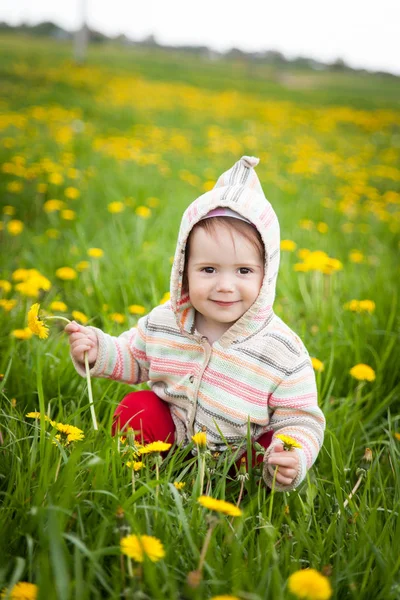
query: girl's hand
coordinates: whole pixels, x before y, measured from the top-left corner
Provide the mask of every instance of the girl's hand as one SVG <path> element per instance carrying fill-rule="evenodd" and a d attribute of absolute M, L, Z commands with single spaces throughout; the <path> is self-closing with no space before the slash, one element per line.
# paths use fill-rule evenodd
<path fill-rule="evenodd" d="M 274 476 L 274 466 L 279 468 L 276 477 L 276 481 L 280 484 L 286 486 L 291 484 L 297 476 L 300 464 L 300 460 L 297 451 L 285 451 L 282 443 L 279 443 L 274 445 L 273 449 L 268 458 L 268 469 L 271 475 Z"/>
<path fill-rule="evenodd" d="M 71 323 L 67 324 L 64 330 L 68 335 L 70 344 L 71 354 L 76 361 L 84 364 L 85 360 L 84 355 L 87 350 L 88 353 L 88 360 L 90 365 L 96 362 L 98 351 L 98 344 L 97 337 L 94 331 L 79 324 L 73 321 Z"/>

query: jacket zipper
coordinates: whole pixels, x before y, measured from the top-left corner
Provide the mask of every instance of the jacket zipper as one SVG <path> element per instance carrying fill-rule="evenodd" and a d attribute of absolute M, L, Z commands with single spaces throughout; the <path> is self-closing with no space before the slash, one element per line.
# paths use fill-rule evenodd
<path fill-rule="evenodd" d="M 205 360 L 201 371 L 198 377 L 198 380 L 194 392 L 194 401 L 193 412 L 192 417 L 188 423 L 188 431 L 190 438 L 194 433 L 193 428 L 197 407 L 197 397 L 202 377 L 207 366 L 211 355 L 211 345 L 208 343 L 207 338 L 203 337 L 201 339 L 201 343 L 205 351 Z"/>

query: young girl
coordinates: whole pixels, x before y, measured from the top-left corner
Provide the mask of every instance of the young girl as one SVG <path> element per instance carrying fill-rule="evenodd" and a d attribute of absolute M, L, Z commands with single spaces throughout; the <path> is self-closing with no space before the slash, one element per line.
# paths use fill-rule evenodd
<path fill-rule="evenodd" d="M 129 426 L 139 431 L 146 443 L 158 440 L 189 444 L 192 434 L 205 430 L 210 451 L 223 451 L 229 445 L 246 450 L 246 439 L 249 426 L 252 439 L 265 448 L 263 475 L 266 485 L 271 486 L 275 467 L 279 466 L 276 478 L 276 489 L 290 490 L 299 485 L 314 462 L 322 445 L 325 419 L 318 406 L 315 378 L 308 352 L 300 339 L 273 311 L 280 252 L 279 224 L 275 213 L 264 195 L 254 168 L 260 161 L 252 157 L 242 157 L 231 169 L 220 176 L 214 188 L 194 201 L 183 214 L 171 277 L 171 301 L 155 308 L 133 328 L 118 337 L 113 337 L 94 327 L 84 327 L 74 322 L 66 326 L 76 370 L 84 377 L 84 352 L 88 352 L 92 375 L 134 384 L 147 381 L 152 390 L 129 393 L 115 410 L 113 431 Z M 300 447 L 286 453 L 276 433 L 293 437 Z"/>

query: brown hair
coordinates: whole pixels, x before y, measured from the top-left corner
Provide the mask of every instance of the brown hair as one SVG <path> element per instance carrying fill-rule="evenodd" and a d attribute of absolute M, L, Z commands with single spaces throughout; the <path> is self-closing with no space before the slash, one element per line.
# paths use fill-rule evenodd
<path fill-rule="evenodd" d="M 242 220 L 233 217 L 223 216 L 217 216 L 201 220 L 195 224 L 190 233 L 186 242 L 184 271 L 183 275 L 182 292 L 188 292 L 188 286 L 187 269 L 190 252 L 190 243 L 191 237 L 194 231 L 199 228 L 203 229 L 210 235 L 215 235 L 217 230 L 217 225 L 222 225 L 230 232 L 234 246 L 235 244 L 234 234 L 242 235 L 258 252 L 264 265 L 265 259 L 265 250 L 263 241 L 259 232 L 256 228 Z"/>

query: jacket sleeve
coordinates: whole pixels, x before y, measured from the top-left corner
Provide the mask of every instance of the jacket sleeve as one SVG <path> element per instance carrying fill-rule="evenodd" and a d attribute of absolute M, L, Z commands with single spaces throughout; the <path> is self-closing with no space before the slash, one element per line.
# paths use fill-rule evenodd
<path fill-rule="evenodd" d="M 90 375 L 94 377 L 103 377 L 130 384 L 138 384 L 148 380 L 149 366 L 149 362 L 146 352 L 146 333 L 147 323 L 149 316 L 147 315 L 139 320 L 137 326 L 123 333 L 117 337 L 110 336 L 99 329 L 94 327 L 90 327 L 96 334 L 98 342 L 98 353 L 96 361 L 90 371 Z M 85 368 L 79 363 L 72 358 L 75 368 L 80 375 L 85 376 Z"/>
<path fill-rule="evenodd" d="M 268 487 L 272 486 L 273 476 L 269 473 L 267 460 L 276 443 L 282 443 L 275 435 L 280 434 L 292 437 L 301 445 L 301 449 L 297 448 L 290 451 L 295 451 L 299 454 L 300 464 L 297 476 L 290 486 L 285 486 L 275 482 L 275 489 L 281 491 L 289 491 L 295 489 L 304 479 L 308 470 L 313 465 L 322 446 L 325 427 L 325 418 L 317 403 L 317 390 L 314 372 L 309 355 L 304 353 L 293 369 L 281 382 L 270 397 L 269 408 L 271 412 L 270 425 L 273 431 L 272 441 L 264 456 L 263 473 L 264 480 Z"/>

